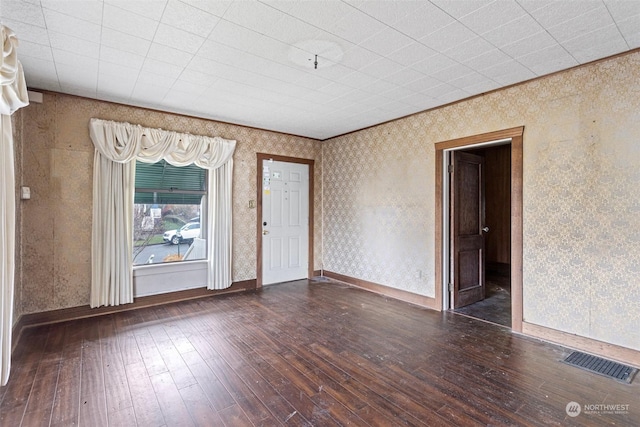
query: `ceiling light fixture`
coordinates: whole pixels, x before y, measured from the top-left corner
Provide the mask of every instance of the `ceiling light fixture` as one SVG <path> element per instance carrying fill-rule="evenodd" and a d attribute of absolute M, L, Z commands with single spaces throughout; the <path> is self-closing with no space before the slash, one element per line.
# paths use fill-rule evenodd
<path fill-rule="evenodd" d="M 297 65 L 308 69 L 312 63 L 315 70 L 317 70 L 330 67 L 338 63 L 342 60 L 344 54 L 341 46 L 333 41 L 312 39 L 299 42 L 290 47 L 288 56 L 289 60 Z M 322 61 L 318 61 L 321 56 Z"/>

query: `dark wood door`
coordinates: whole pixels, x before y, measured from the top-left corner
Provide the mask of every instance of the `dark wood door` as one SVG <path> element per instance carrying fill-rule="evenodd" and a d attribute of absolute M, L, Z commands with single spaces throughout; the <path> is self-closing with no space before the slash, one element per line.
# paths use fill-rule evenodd
<path fill-rule="evenodd" d="M 485 295 L 485 261 L 484 218 L 485 214 L 484 205 L 484 157 L 464 152 L 453 152 L 453 168 L 451 190 L 451 218 L 452 280 L 452 287 L 453 307 L 457 308 L 465 306 L 484 299 Z"/>

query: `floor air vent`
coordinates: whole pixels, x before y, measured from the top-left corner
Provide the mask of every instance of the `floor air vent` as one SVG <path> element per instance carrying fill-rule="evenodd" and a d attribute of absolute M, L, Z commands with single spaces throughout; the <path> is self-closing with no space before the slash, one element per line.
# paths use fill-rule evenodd
<path fill-rule="evenodd" d="M 637 371 L 635 368 L 595 356 L 580 352 L 574 351 L 562 361 L 568 364 L 574 366 L 627 383 L 631 383 Z"/>

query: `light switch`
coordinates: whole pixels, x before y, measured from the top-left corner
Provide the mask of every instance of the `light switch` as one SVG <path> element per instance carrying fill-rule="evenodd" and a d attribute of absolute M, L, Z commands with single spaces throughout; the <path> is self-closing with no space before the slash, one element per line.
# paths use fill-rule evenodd
<path fill-rule="evenodd" d="M 255 200 L 249 200 L 249 208 L 252 209 L 256 207 Z"/>
<path fill-rule="evenodd" d="M 26 187 L 25 186 L 21 187 L 21 199 L 24 200 L 29 200 L 30 198 L 30 187 Z"/>

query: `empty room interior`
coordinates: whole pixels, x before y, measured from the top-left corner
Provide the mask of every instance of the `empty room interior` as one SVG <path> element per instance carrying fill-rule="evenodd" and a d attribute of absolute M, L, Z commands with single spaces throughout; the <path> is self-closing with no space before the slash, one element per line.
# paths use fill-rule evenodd
<path fill-rule="evenodd" d="M 640 425 L 640 195 L 640 2 L 635 0 L 544 1 L 540 0 L 329 0 L 325 1 L 227 0 L 84 0 L 62 1 L 0 0 L 2 144 L 0 148 L 0 426 L 239 426 Z"/>

